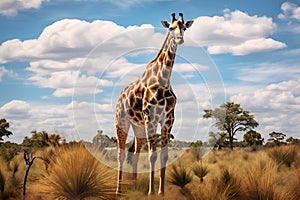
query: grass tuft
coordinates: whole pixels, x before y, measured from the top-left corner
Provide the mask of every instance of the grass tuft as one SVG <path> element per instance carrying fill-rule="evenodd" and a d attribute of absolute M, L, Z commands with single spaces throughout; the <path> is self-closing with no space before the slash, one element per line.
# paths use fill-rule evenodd
<path fill-rule="evenodd" d="M 268 199 L 276 199 L 276 190 L 275 192 L 276 177 L 278 166 L 272 162 L 268 162 L 261 169 L 260 163 L 249 166 L 244 173 L 243 184 L 243 199 L 250 199 L 248 200 L 257 199 L 261 200 Z"/>
<path fill-rule="evenodd" d="M 44 179 L 41 180 L 42 190 L 49 197 L 55 199 L 94 199 L 115 199 L 114 189 L 115 177 L 113 173 L 102 164 L 101 164 L 81 145 L 62 149 L 58 155 L 53 157 L 50 159 L 49 174 L 45 175 Z"/>
<path fill-rule="evenodd" d="M 204 165 L 206 166 L 203 165 L 202 160 L 201 161 L 194 165 L 192 169 L 194 173 L 200 180 L 200 182 L 203 182 L 204 181 L 204 177 L 208 174 L 209 170 L 208 171 L 208 166 Z"/>
<path fill-rule="evenodd" d="M 187 172 L 187 170 L 184 166 L 180 165 L 179 166 L 173 165 L 169 174 L 169 178 L 168 182 L 172 184 L 181 187 L 179 188 L 184 188 L 186 185 L 192 181 L 192 176 L 188 170 Z"/>
<path fill-rule="evenodd" d="M 295 161 L 297 157 L 297 153 L 298 147 L 294 146 L 279 146 L 281 147 L 277 147 L 270 149 L 268 154 L 270 158 L 274 160 L 278 165 L 282 165 L 282 164 L 288 167 L 291 167 L 292 163 L 295 162 Z"/>

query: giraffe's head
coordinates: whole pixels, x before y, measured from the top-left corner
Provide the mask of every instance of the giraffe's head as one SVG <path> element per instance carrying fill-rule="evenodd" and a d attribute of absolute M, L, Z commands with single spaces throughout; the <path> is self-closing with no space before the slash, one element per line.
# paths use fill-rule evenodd
<path fill-rule="evenodd" d="M 168 21 L 162 20 L 161 22 L 164 27 L 169 29 L 171 35 L 175 41 L 176 44 L 182 44 L 184 41 L 183 37 L 184 35 L 184 31 L 188 28 L 193 24 L 193 20 L 188 21 L 185 23 L 184 24 L 183 14 L 181 13 L 179 13 L 179 19 L 176 19 L 175 14 L 174 12 L 171 16 L 172 16 L 171 21 L 171 23 L 167 22 Z"/>

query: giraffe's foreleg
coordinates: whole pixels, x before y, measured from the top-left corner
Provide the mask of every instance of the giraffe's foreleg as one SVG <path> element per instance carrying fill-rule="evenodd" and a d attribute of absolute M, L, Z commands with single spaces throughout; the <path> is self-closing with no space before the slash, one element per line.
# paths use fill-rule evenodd
<path fill-rule="evenodd" d="M 147 139 L 148 145 L 149 158 L 150 166 L 150 174 L 149 187 L 149 191 L 148 193 L 149 195 L 154 194 L 155 190 L 154 189 L 154 177 L 155 167 L 155 163 L 157 159 L 156 144 L 156 125 L 152 124 L 149 124 L 146 128 Z"/>
<path fill-rule="evenodd" d="M 118 146 L 118 172 L 117 187 L 116 194 L 121 193 L 122 174 L 123 169 L 123 165 L 125 158 L 125 145 L 128 133 L 122 129 L 121 130 L 118 126 L 117 128 L 117 132 Z"/>
<path fill-rule="evenodd" d="M 165 176 L 166 166 L 168 159 L 168 144 L 171 131 L 174 120 L 174 114 L 172 110 L 162 125 L 161 134 L 161 150 L 160 159 L 161 165 L 160 178 L 159 189 L 158 194 L 163 195 L 164 195 L 165 187 Z"/>

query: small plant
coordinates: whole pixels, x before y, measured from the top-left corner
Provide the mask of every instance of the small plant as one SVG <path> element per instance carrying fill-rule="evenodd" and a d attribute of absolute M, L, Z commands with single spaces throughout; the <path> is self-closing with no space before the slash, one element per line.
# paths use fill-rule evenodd
<path fill-rule="evenodd" d="M 297 156 L 297 148 L 299 147 L 293 146 L 279 146 L 281 147 L 274 148 L 270 150 L 268 154 L 270 158 L 274 160 L 278 165 L 282 165 L 283 164 L 287 166 L 287 167 L 291 167 L 292 163 L 296 160 Z"/>
<path fill-rule="evenodd" d="M 181 187 L 179 188 L 184 188 L 186 185 L 192 181 L 192 176 L 187 170 L 184 166 L 180 165 L 179 166 L 173 165 L 171 169 L 170 176 L 169 180 L 167 181 L 172 184 Z"/>
<path fill-rule="evenodd" d="M 207 166 L 203 166 L 202 160 L 201 158 L 200 162 L 199 162 L 194 166 L 192 170 L 193 170 L 194 174 L 199 178 L 200 178 L 200 179 L 201 184 L 204 180 L 204 178 L 208 173 L 209 171 Z"/>

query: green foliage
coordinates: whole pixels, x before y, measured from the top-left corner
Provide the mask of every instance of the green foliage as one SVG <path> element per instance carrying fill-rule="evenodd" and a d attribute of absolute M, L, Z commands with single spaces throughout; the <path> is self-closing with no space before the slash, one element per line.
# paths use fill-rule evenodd
<path fill-rule="evenodd" d="M 264 140 L 261 136 L 261 134 L 253 130 L 249 130 L 246 134 L 244 134 L 243 138 L 244 142 L 246 142 L 249 146 L 258 145 L 262 145 Z"/>
<path fill-rule="evenodd" d="M 204 110 L 205 114 L 204 113 L 203 118 L 214 118 L 216 121 L 215 125 L 220 131 L 224 131 L 228 134 L 230 147 L 233 148 L 233 142 L 234 136 L 237 132 L 249 130 L 249 129 L 257 127 L 259 125 L 257 121 L 255 120 L 253 115 L 250 115 L 248 111 L 243 110 L 240 106 L 240 104 L 236 104 L 232 102 L 228 102 L 224 104 L 223 104 L 218 108 L 213 109 L 215 110 L 207 109 L 209 110 Z"/>
<path fill-rule="evenodd" d="M 3 159 L 8 163 L 20 152 L 21 148 L 21 146 L 15 143 L 12 143 L 8 141 L 4 143 L 1 143 L 0 146 L 0 154 L 1 152 L 0 157 L 1 155 Z"/>
<path fill-rule="evenodd" d="M 173 165 L 170 172 L 169 177 L 170 175 L 168 182 L 172 184 L 181 187 L 179 188 L 184 188 L 186 185 L 192 181 L 192 176 L 188 170 L 187 172 L 187 170 L 184 166 L 180 165 L 179 166 Z"/>
<path fill-rule="evenodd" d="M 269 137 L 268 141 L 273 142 L 278 145 L 282 143 L 283 143 L 283 141 L 286 136 L 286 135 L 280 132 L 276 132 L 272 131 L 274 132 L 269 133 L 270 139 Z"/>
<path fill-rule="evenodd" d="M 300 146 L 300 139 L 291 137 L 290 137 L 286 139 L 286 142 L 289 144 L 297 145 Z"/>
<path fill-rule="evenodd" d="M 49 135 L 46 131 L 39 132 L 35 131 L 31 131 L 32 137 L 30 138 L 26 136 L 23 141 L 22 144 L 22 145 L 26 150 L 32 149 L 30 150 L 35 150 L 50 146 L 55 146 L 53 147 L 59 146 L 59 143 L 62 138 L 61 137 L 59 134 L 53 134 Z"/>
<path fill-rule="evenodd" d="M 210 132 L 209 135 L 210 139 L 209 140 L 209 145 L 214 147 L 220 149 L 223 147 L 224 147 L 228 146 L 229 142 L 229 137 L 227 133 L 225 132 L 217 132 L 219 133 Z"/>
<path fill-rule="evenodd" d="M 10 137 L 8 136 L 12 135 L 12 132 L 7 130 L 9 127 L 9 123 L 5 120 L 7 119 L 0 119 L 0 142 L 3 141 L 3 136 L 5 136 Z"/>

